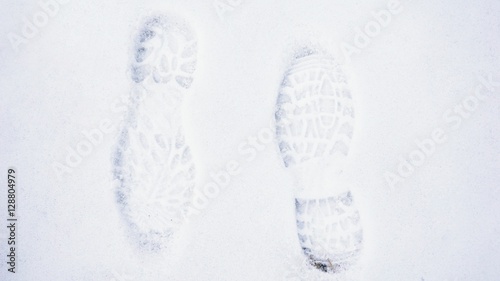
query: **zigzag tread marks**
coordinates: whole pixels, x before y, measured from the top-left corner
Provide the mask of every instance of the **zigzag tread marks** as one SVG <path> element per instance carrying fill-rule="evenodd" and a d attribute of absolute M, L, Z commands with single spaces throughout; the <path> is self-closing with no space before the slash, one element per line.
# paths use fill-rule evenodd
<path fill-rule="evenodd" d="M 302 163 L 311 158 L 328 156 L 336 153 L 347 154 L 350 141 L 352 137 L 354 114 L 351 97 L 345 79 L 338 69 L 334 68 L 331 63 L 318 63 L 316 58 L 312 59 L 302 58 L 302 62 L 292 68 L 286 75 L 278 96 L 276 114 L 276 134 L 281 147 L 286 147 L 286 150 L 281 150 L 286 167 L 297 163 Z M 304 150 L 298 149 L 300 147 L 308 147 Z"/>
<path fill-rule="evenodd" d="M 348 192 L 337 197 L 333 197 L 321 199 L 296 199 L 296 206 L 297 228 L 299 240 L 305 254 L 310 257 L 311 261 L 319 264 L 323 263 L 326 268 L 331 269 L 340 266 L 344 267 L 353 262 L 361 249 L 362 241 L 362 232 L 359 214 L 352 202 L 352 195 Z"/>

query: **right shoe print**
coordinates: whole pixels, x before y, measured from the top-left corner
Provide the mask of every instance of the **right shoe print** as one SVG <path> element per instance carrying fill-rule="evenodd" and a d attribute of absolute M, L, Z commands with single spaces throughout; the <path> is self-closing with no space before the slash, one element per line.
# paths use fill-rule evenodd
<path fill-rule="evenodd" d="M 275 116 L 276 120 L 276 131 L 280 154 L 287 169 L 294 175 L 295 183 L 294 193 L 295 197 L 297 231 L 300 244 L 311 265 L 322 271 L 330 273 L 342 272 L 357 261 L 362 245 L 362 232 L 359 214 L 353 203 L 349 182 L 342 174 L 353 132 L 354 114 L 352 99 L 344 73 L 332 58 L 320 51 L 304 48 L 296 56 L 285 74 L 278 96 Z"/>

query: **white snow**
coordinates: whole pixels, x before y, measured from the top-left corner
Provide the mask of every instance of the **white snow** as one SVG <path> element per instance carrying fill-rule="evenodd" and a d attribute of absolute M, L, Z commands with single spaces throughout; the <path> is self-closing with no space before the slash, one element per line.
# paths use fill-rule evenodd
<path fill-rule="evenodd" d="M 31 20 L 43 10 L 37 1 L 18 2 L 2 0 L 0 4 L 0 126 L 0 219 L 0 280 L 198 280 L 299 280 L 291 278 L 306 273 L 306 280 L 316 280 L 315 272 L 302 273 L 301 252 L 295 230 L 292 178 L 283 166 L 274 141 L 262 141 L 254 157 L 240 152 L 238 147 L 270 126 L 280 83 L 296 48 L 308 43 L 321 47 L 338 57 L 348 75 L 355 101 L 356 127 L 350 154 L 353 194 L 362 217 L 365 241 L 362 257 L 356 269 L 341 278 L 348 280 L 407 280 L 424 281 L 498 280 L 500 276 L 500 219 L 499 163 L 500 157 L 500 85 L 465 118 L 452 122 L 442 116 L 473 94 L 480 81 L 477 75 L 500 81 L 500 1 L 400 1 L 400 11 L 349 61 L 344 60 L 340 45 L 344 42 L 353 46 L 357 28 L 364 29 L 374 18 L 373 13 L 387 8 L 388 1 L 262 1 L 197 0 L 147 1 L 68 1 L 29 39 L 15 51 L 9 40 L 9 34 L 22 35 L 23 17 Z M 199 45 L 197 72 L 184 111 L 193 154 L 197 162 L 199 188 L 211 181 L 210 174 L 222 171 L 230 160 L 238 162 L 241 171 L 178 235 L 170 250 L 160 254 L 141 252 L 127 236 L 128 232 L 115 201 L 111 170 L 111 158 L 124 108 L 122 98 L 128 96 L 131 83 L 128 71 L 133 37 L 142 19 L 149 14 L 163 11 L 174 12 L 189 21 L 197 33 Z M 11 165 L 18 170 L 18 239 L 16 274 L 7 271 L 6 172 Z M 447 138 L 414 172 L 391 189 L 384 177 L 385 172 L 396 173 L 401 159 L 417 149 L 415 141 L 430 137 L 436 128 L 442 128 Z M 86 139 L 82 131 L 99 130 L 104 136 L 77 165 L 60 177 L 53 167 L 55 162 L 67 165 L 68 148 L 74 149 Z M 234 6 L 220 17 L 213 3 L 229 3 Z M 108 132 L 104 132 L 107 122 L 114 127 Z"/>

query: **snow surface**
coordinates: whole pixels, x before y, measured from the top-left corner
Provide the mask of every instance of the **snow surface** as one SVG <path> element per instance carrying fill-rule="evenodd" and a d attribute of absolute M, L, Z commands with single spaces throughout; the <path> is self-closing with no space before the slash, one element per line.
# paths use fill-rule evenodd
<path fill-rule="evenodd" d="M 491 74 L 494 81 L 500 81 L 500 1 L 401 1 L 401 11 L 349 61 L 342 61 L 341 41 L 352 45 L 356 31 L 374 19 L 372 13 L 386 8 L 389 1 L 262 1 L 195 0 L 161 1 L 67 1 L 33 37 L 15 51 L 9 41 L 9 33 L 21 34 L 24 16 L 30 19 L 42 10 L 37 1 L 20 2 L 0 0 L 0 170 L 2 174 L 0 198 L 2 225 L 6 224 L 6 169 L 12 166 L 18 170 L 18 224 L 17 273 L 6 272 L 7 233 L 5 226 L 0 228 L 0 280 L 253 280 L 299 280 L 300 274 L 307 280 L 318 280 L 314 273 L 304 271 L 295 230 L 292 179 L 283 166 L 274 141 L 264 141 L 254 158 L 239 152 L 238 147 L 270 126 L 280 83 L 296 48 L 305 44 L 320 46 L 341 59 L 353 90 L 356 114 L 355 133 L 350 153 L 352 190 L 362 218 L 365 238 L 362 257 L 356 269 L 341 278 L 348 280 L 440 280 L 500 280 L 500 232 L 500 162 L 500 86 L 454 129 L 443 118 L 443 114 L 473 94 L 481 76 Z M 178 235 L 170 249 L 162 253 L 151 253 L 138 250 L 127 235 L 127 230 L 115 201 L 111 170 L 111 155 L 115 145 L 124 105 L 120 98 L 128 96 L 131 82 L 128 71 L 133 36 L 144 16 L 161 11 L 174 12 L 188 20 L 197 32 L 199 47 L 196 76 L 184 109 L 193 155 L 197 160 L 199 186 L 210 181 L 210 172 L 222 171 L 230 160 L 238 161 L 241 171 Z M 435 128 L 443 128 L 447 137 L 414 173 L 391 189 L 383 176 L 387 172 L 396 173 L 400 159 L 416 149 L 415 140 L 430 137 Z M 69 147 L 74 149 L 85 137 L 81 132 L 98 129 L 106 120 L 114 126 L 79 164 L 59 179 L 53 163 L 65 163 Z M 220 17 L 213 3 L 231 3 L 233 8 Z"/>

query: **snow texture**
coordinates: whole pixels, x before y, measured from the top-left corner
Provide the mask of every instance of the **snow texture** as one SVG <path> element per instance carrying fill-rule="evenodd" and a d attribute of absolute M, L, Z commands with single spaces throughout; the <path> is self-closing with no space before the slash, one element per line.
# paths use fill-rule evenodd
<path fill-rule="evenodd" d="M 182 0 L 68 1 L 44 0 L 14 1 L 1 0 L 0 8 L 0 161 L 0 280 L 150 281 L 297 280 L 437 281 L 500 280 L 500 234 L 500 173 L 500 97 L 500 2 L 491 0 L 401 1 L 276 1 Z M 283 82 L 295 61 L 308 56 L 321 56 L 318 67 L 330 73 L 340 69 L 345 77 L 353 105 L 352 130 L 341 130 L 349 149 L 339 143 L 334 154 L 311 160 L 315 154 L 293 149 L 293 141 L 277 138 L 276 101 L 285 102 Z M 351 267 L 338 273 L 324 272 L 328 257 L 339 248 L 310 241 L 312 236 L 300 240 L 296 218 L 325 234 L 339 217 L 325 211 L 339 204 L 349 216 L 343 223 L 362 227 L 362 247 Z M 6 172 L 10 166 L 17 168 L 17 205 L 18 219 L 15 275 L 7 271 Z M 331 93 L 341 81 L 333 78 L 322 88 Z M 303 205 L 317 215 L 301 217 Z M 288 156 L 298 164 L 283 165 Z M 330 160 L 333 169 L 319 169 Z M 351 249 L 357 249 L 353 231 Z"/>

